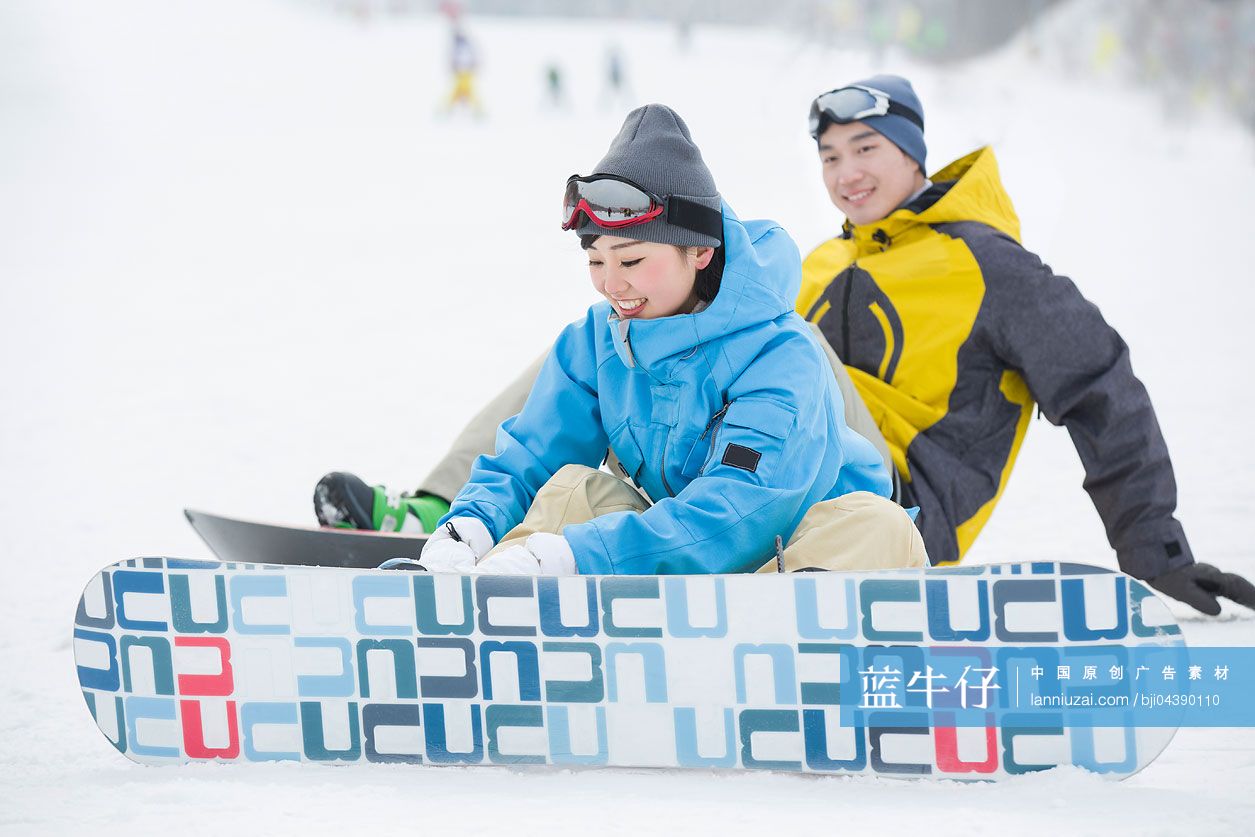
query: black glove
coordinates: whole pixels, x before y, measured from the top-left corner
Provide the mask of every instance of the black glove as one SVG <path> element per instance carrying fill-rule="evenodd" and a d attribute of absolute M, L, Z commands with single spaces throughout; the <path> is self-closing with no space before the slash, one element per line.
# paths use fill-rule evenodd
<path fill-rule="evenodd" d="M 1255 609 L 1255 585 L 1239 575 L 1222 571 L 1212 565 L 1204 563 L 1195 563 L 1160 575 L 1146 581 L 1159 592 L 1185 603 L 1208 615 L 1215 616 L 1220 614 L 1221 606 L 1217 597 L 1222 596 L 1247 607 Z"/>
<path fill-rule="evenodd" d="M 373 529 L 374 490 L 354 474 L 343 472 L 332 472 L 323 476 L 317 484 L 314 493 L 314 509 L 320 524 L 326 527 L 344 527 L 368 530 Z"/>

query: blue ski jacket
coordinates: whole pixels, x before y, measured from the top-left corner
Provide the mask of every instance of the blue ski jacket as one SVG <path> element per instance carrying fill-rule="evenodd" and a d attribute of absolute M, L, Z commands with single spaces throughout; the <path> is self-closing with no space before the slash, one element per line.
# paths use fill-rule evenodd
<path fill-rule="evenodd" d="M 892 481 L 872 444 L 845 425 L 843 403 L 828 361 L 804 320 L 793 311 L 802 278 L 797 246 L 781 227 L 770 221 L 741 221 L 723 204 L 725 265 L 717 297 L 700 312 L 648 320 L 621 320 L 605 300 L 560 333 L 521 412 L 500 425 L 494 456 L 480 456 L 445 519 L 471 515 L 482 520 L 497 541 L 520 523 L 539 489 L 565 464 L 600 465 L 609 447 L 623 472 L 654 501 L 644 513 L 618 512 L 563 528 L 581 574 L 687 574 L 755 571 L 773 555 L 776 535 L 787 542 L 807 510 L 817 502 L 860 490 L 890 497 Z"/>

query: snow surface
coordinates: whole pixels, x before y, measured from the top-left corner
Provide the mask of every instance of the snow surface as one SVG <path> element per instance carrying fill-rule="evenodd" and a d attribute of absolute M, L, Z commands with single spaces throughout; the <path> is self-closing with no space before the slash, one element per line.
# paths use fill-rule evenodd
<path fill-rule="evenodd" d="M 1064 78 L 1029 61 L 1019 46 L 969 65 L 941 69 L 823 49 L 772 31 L 697 29 L 691 52 L 677 53 L 675 33 L 663 24 L 484 19 L 471 22 L 484 54 L 485 120 L 436 116 L 445 87 L 445 26 L 434 16 L 362 23 L 280 0 L 6 0 L 0 7 L 0 547 L 6 573 L 0 596 L 0 833 L 189 833 L 806 833 L 860 830 L 986 833 L 1251 833 L 1255 828 L 1253 730 L 1184 730 L 1150 769 L 1120 784 L 1068 769 L 994 785 L 646 771 L 518 771 L 501 768 L 222 766 L 137 768 L 112 750 L 93 726 L 75 682 L 69 628 L 80 586 L 101 566 L 132 555 L 209 556 L 180 515 L 184 505 L 277 521 L 310 522 L 310 489 L 325 470 L 348 469 L 398 488 L 416 482 L 466 418 L 594 299 L 576 242 L 558 230 L 557 193 L 564 178 L 597 162 L 627 106 L 600 107 L 602 49 L 620 43 L 638 101 L 666 101 L 685 115 L 722 189 L 743 217 L 776 217 L 806 250 L 835 233 L 841 220 L 823 193 L 803 114 L 814 92 L 879 69 L 910 74 L 927 106 L 932 167 L 992 142 L 1023 221 L 1025 243 L 1078 283 L 1128 341 L 1175 456 L 1183 520 L 1199 559 L 1255 576 L 1249 531 L 1255 512 L 1255 447 L 1250 443 L 1252 271 L 1246 260 L 1255 202 L 1255 156 L 1249 136 L 1219 116 L 1166 114 L 1160 100 L 1103 77 Z M 974 562 L 1045 559 L 1114 563 L 1066 432 L 1036 421 L 1001 506 L 969 558 Z M 1176 609 L 1193 644 L 1255 645 L 1255 614 L 1229 605 L 1217 621 Z M 566 113 L 542 108 L 544 63 L 561 58 L 576 106 Z"/>

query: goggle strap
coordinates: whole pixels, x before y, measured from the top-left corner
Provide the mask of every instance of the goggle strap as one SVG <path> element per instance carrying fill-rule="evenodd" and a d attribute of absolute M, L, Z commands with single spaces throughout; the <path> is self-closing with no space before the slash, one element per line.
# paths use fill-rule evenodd
<path fill-rule="evenodd" d="M 887 114 L 900 116 L 915 124 L 922 132 L 924 129 L 924 124 L 922 119 L 919 114 L 912 109 L 891 99 L 888 101 Z"/>
<path fill-rule="evenodd" d="M 667 223 L 714 238 L 722 242 L 723 221 L 721 212 L 698 203 L 676 196 L 670 196 L 667 200 Z"/>

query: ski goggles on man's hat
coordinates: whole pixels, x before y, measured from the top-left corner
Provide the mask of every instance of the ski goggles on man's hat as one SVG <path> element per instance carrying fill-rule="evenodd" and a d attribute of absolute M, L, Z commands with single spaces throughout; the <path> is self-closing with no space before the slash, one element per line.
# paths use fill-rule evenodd
<path fill-rule="evenodd" d="M 572 175 L 567 182 L 563 203 L 563 230 L 577 229 L 583 224 L 579 217 L 582 212 L 592 224 L 604 229 L 616 230 L 644 224 L 660 218 L 669 224 L 722 240 L 722 212 L 674 194 L 663 198 L 624 178 L 606 174 L 595 174 L 587 177 Z"/>
<path fill-rule="evenodd" d="M 812 103 L 809 115 L 809 130 L 812 137 L 817 139 L 824 117 L 839 124 L 844 124 L 878 116 L 895 115 L 905 118 L 914 124 L 922 131 L 924 127 L 923 119 L 915 110 L 891 99 L 889 93 L 873 88 L 860 85 L 850 85 L 820 94 Z"/>

